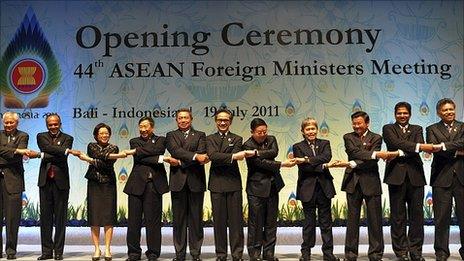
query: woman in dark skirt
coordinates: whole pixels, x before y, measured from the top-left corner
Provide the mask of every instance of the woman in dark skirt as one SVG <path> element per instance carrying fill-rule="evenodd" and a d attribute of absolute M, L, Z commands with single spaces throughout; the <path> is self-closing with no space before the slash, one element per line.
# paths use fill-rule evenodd
<path fill-rule="evenodd" d="M 104 259 L 108 261 L 112 260 L 110 248 L 114 226 L 116 222 L 117 196 L 116 187 L 116 177 L 114 169 L 114 164 L 117 158 L 122 158 L 126 157 L 125 152 L 119 152 L 118 146 L 108 143 L 111 136 L 111 128 L 107 125 L 103 123 L 99 123 L 94 129 L 93 134 L 96 141 L 88 144 L 87 150 L 87 154 L 82 154 L 78 157 L 90 164 L 85 176 L 88 180 L 87 193 L 88 223 L 91 227 L 92 240 L 95 247 L 95 252 L 91 260 L 99 260 L 101 255 L 99 243 L 100 227 L 104 227 L 105 239 L 105 254 Z"/>

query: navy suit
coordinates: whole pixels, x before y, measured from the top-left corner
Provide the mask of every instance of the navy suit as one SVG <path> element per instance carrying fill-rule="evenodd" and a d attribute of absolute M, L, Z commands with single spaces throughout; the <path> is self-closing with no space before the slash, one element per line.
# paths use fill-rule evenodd
<path fill-rule="evenodd" d="M 203 231 L 203 207 L 204 193 L 206 189 L 206 181 L 204 165 L 193 159 L 195 154 L 202 154 L 206 153 L 206 136 L 204 132 L 198 131 L 191 128 L 186 138 L 181 130 L 175 130 L 167 133 L 166 138 L 166 146 L 172 157 L 181 161 L 181 166 L 170 166 L 170 172 L 169 187 L 171 191 L 171 195 L 173 216 L 173 238 L 176 255 L 179 260 L 184 260 L 186 254 L 187 230 L 188 234 L 190 254 L 195 257 L 200 256 L 201 252 L 201 248 L 204 236 Z"/>

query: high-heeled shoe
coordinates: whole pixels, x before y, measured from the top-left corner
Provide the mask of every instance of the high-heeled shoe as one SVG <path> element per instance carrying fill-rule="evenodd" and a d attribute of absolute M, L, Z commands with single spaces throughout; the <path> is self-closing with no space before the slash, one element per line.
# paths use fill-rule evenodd
<path fill-rule="evenodd" d="M 112 261 L 112 256 L 104 256 L 104 260 L 107 261 Z"/>
<path fill-rule="evenodd" d="M 101 251 L 99 250 L 98 252 L 94 252 L 99 254 L 97 255 L 92 256 L 92 261 L 96 261 L 100 260 L 101 256 Z"/>

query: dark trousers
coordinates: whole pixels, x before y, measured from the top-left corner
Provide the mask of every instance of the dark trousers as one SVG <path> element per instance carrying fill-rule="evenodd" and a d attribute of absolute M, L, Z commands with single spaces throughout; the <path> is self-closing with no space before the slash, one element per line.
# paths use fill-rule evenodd
<path fill-rule="evenodd" d="M 149 258 L 153 257 L 157 259 L 160 255 L 161 247 L 161 226 L 162 204 L 162 195 L 158 193 L 155 189 L 153 182 L 148 182 L 142 195 L 129 195 L 128 200 L 128 225 L 126 238 L 129 258 L 138 259 L 141 257 L 141 251 L 140 242 L 142 223 L 142 216 L 145 222 L 147 249 L 145 254 Z"/>
<path fill-rule="evenodd" d="M 354 193 L 347 193 L 348 216 L 347 221 L 347 227 L 345 245 L 345 257 L 348 259 L 354 259 L 358 257 L 359 235 L 359 227 L 361 207 L 364 199 L 367 207 L 368 235 L 369 247 L 368 252 L 369 260 L 379 260 L 382 258 L 384 250 L 384 244 L 382 226 L 382 220 L 381 197 L 380 195 L 370 196 L 364 195 L 358 183 Z"/>
<path fill-rule="evenodd" d="M 3 175 L 1 175 L 0 180 L 0 233 L 0 252 L 1 254 L 2 240 L 3 220 L 5 217 L 6 233 L 6 240 L 5 251 L 7 255 L 15 255 L 17 246 L 19 223 L 20 225 L 21 211 L 21 193 L 8 193 Z"/>
<path fill-rule="evenodd" d="M 67 218 L 67 209 L 69 194 L 69 189 L 61 190 L 59 189 L 54 180 L 47 180 L 46 184 L 42 187 L 39 188 L 40 206 L 40 224 L 41 236 L 42 254 L 47 255 L 52 255 L 54 250 L 55 255 L 62 255 L 63 253 L 65 241 L 65 233 Z M 55 231 L 54 238 L 52 241 L 52 234 L 54 224 L 55 226 Z"/>
<path fill-rule="evenodd" d="M 250 258 L 259 258 L 262 250 L 263 254 L 263 259 L 274 257 L 276 241 L 278 207 L 279 200 L 278 195 L 275 189 L 271 189 L 270 197 L 259 197 L 251 195 L 247 195 L 249 208 L 248 223 L 248 234 L 247 247 Z"/>
<path fill-rule="evenodd" d="M 331 199 L 326 197 L 318 181 L 316 185 L 313 196 L 309 202 L 302 202 L 305 218 L 303 222 L 303 242 L 301 245 L 301 250 L 302 256 L 310 258 L 311 252 L 311 248 L 315 247 L 316 235 L 316 207 L 318 212 L 318 219 L 323 243 L 322 246 L 322 251 L 325 258 L 331 258 L 333 255 L 333 241 L 332 226 L 331 203 Z"/>
<path fill-rule="evenodd" d="M 204 192 L 193 192 L 189 190 L 187 183 L 181 191 L 177 192 L 172 191 L 171 194 L 173 218 L 173 241 L 177 257 L 180 259 L 184 259 L 186 254 L 187 234 L 187 226 L 188 228 L 188 237 L 190 254 L 193 256 L 200 256 L 204 236 L 203 229 L 203 210 Z"/>
<path fill-rule="evenodd" d="M 423 209 L 424 187 L 411 185 L 409 178 L 406 177 L 404 183 L 400 185 L 389 185 L 390 208 L 391 214 L 391 234 L 393 250 L 397 257 L 410 253 L 412 260 L 422 256 L 422 247 L 424 239 L 424 218 Z M 409 221 L 409 230 L 407 233 L 407 229 L 408 219 Z"/>
<path fill-rule="evenodd" d="M 242 191 L 223 192 L 221 193 L 211 192 L 212 211 L 214 224 L 214 237 L 216 256 L 219 258 L 227 258 L 227 225 L 229 225 L 229 238 L 232 257 L 238 259 L 242 258 L 244 245 L 243 221 L 242 200 Z"/>
<path fill-rule="evenodd" d="M 456 210 L 455 210 L 458 221 L 460 232 L 461 247 L 459 251 L 463 260 L 464 260 L 464 202 L 464 185 L 461 184 L 455 174 L 453 178 L 452 186 L 447 188 L 439 187 L 433 187 L 433 205 L 435 229 L 435 239 L 434 246 L 436 257 L 444 257 L 446 258 L 450 256 L 449 243 L 449 230 L 450 228 L 453 196 L 456 203 Z"/>

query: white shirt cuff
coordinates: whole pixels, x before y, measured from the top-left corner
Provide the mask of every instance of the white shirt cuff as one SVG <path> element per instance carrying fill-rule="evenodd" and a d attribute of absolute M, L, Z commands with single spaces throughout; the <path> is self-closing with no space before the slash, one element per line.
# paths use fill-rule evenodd
<path fill-rule="evenodd" d="M 398 152 L 400 157 L 404 157 L 405 155 L 405 153 L 400 149 L 398 149 Z"/>
<path fill-rule="evenodd" d="M 371 159 L 376 159 L 376 151 L 374 151 L 371 156 Z"/>
<path fill-rule="evenodd" d="M 163 163 L 164 161 L 164 155 L 160 155 L 158 161 L 158 163 Z"/>
<path fill-rule="evenodd" d="M 420 143 L 417 143 L 415 148 L 415 152 L 418 153 L 420 152 Z"/>
<path fill-rule="evenodd" d="M 65 151 L 65 155 L 68 155 L 69 151 L 68 147 Z"/>
<path fill-rule="evenodd" d="M 443 141 L 440 145 L 442 146 L 442 150 L 445 151 L 447 150 L 444 142 Z"/>
<path fill-rule="evenodd" d="M 358 164 L 354 161 L 349 161 L 349 162 L 351 168 L 355 168 L 357 165 Z"/>

